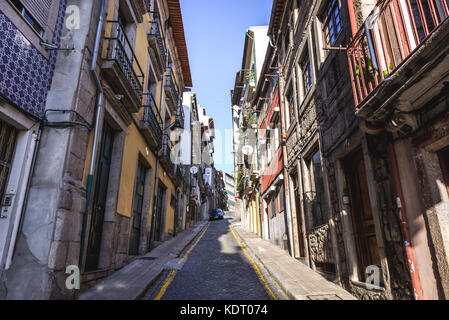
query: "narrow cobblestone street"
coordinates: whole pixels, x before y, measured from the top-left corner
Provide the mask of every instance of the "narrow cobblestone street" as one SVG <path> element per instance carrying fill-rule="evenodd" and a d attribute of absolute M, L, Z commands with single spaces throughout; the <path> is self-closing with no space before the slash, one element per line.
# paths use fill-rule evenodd
<path fill-rule="evenodd" d="M 283 305 L 283 300 L 449 300 L 449 41 L 449 0 L 244 0 L 211 1 L 207 0 L 0 0 L 0 300 L 144 301 L 162 308 L 165 317 L 212 314 L 214 306 L 231 315 L 261 314 L 274 318 L 270 305 Z M 181 299 L 180 309 L 165 306 Z M 252 309 L 263 304 L 264 314 Z"/>
<path fill-rule="evenodd" d="M 233 218 L 226 217 L 225 219 L 211 222 L 205 232 L 199 234 L 197 238 L 180 256 L 181 258 L 168 265 L 167 269 L 157 282 L 148 291 L 143 300 L 151 300 L 158 298 L 165 300 L 269 300 L 270 296 L 233 234 L 230 228 Z M 260 270 L 264 280 L 277 299 L 284 299 L 284 296 L 277 285 L 264 270 Z M 170 277 L 174 269 L 179 269 L 173 278 Z M 187 258 L 183 260 L 184 254 L 188 254 Z M 166 288 L 165 293 L 160 290 Z"/>

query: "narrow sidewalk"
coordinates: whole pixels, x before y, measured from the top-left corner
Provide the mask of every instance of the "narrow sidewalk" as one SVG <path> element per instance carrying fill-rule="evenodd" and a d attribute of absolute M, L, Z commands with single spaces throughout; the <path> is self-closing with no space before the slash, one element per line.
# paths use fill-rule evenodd
<path fill-rule="evenodd" d="M 232 224 L 232 227 L 242 241 L 242 243 L 253 257 L 256 263 L 262 265 L 274 279 L 291 300 L 355 300 L 357 299 L 341 287 L 328 280 L 299 261 L 293 258 L 286 252 L 277 246 L 255 235 L 244 230 L 239 222 Z"/>
<path fill-rule="evenodd" d="M 128 265 L 109 276 L 80 295 L 79 300 L 136 300 L 141 298 L 152 284 L 156 281 L 163 272 L 168 264 L 174 260 L 179 258 L 179 256 L 184 250 L 207 225 L 208 221 L 202 221 L 195 226 L 179 234 L 175 237 L 165 242 L 147 254 L 138 258 Z"/>

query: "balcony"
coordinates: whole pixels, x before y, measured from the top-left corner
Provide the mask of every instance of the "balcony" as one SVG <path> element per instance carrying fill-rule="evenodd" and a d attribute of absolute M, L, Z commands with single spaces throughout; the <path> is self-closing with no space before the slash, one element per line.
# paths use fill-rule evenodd
<path fill-rule="evenodd" d="M 130 3 L 135 13 L 136 18 L 139 23 L 142 23 L 144 14 L 148 12 L 149 6 L 149 2 L 146 0 L 131 0 Z"/>
<path fill-rule="evenodd" d="M 167 172 L 172 171 L 173 169 L 173 163 L 171 159 L 171 155 L 173 147 L 173 143 L 170 139 L 170 137 L 169 133 L 164 133 L 162 137 L 162 150 L 161 159 L 160 157 L 161 164 Z"/>
<path fill-rule="evenodd" d="M 436 90 L 442 90 L 440 86 L 432 88 L 436 83 L 442 84 L 445 71 L 449 62 L 447 58 L 448 48 L 447 44 L 449 25 L 449 0 L 425 0 L 421 1 L 403 0 L 388 0 L 380 2 L 367 19 L 348 47 L 348 59 L 357 115 L 376 123 L 383 121 L 392 114 L 391 105 L 401 112 L 408 113 L 419 108 L 425 99 L 418 100 L 421 94 L 429 97 L 437 95 Z"/>
<path fill-rule="evenodd" d="M 182 184 L 184 177 L 180 164 L 176 164 L 175 161 L 180 159 L 175 159 L 175 154 L 174 143 L 171 141 L 169 133 L 164 133 L 162 137 L 162 154 L 160 160 L 162 166 L 172 181 L 176 186 L 180 186 Z"/>
<path fill-rule="evenodd" d="M 243 183 L 243 190 L 245 195 L 251 195 L 253 193 L 255 185 L 253 181 L 248 177 L 245 177 Z"/>
<path fill-rule="evenodd" d="M 183 184 L 184 178 L 184 174 L 180 164 L 175 164 L 174 167 L 172 179 L 175 186 L 180 186 Z"/>
<path fill-rule="evenodd" d="M 151 12 L 152 18 L 150 30 L 150 34 L 148 35 L 148 39 L 150 47 L 149 51 L 150 51 L 151 60 L 156 62 L 155 67 L 157 68 L 158 74 L 163 74 L 166 66 L 167 58 L 166 50 L 164 42 L 163 29 L 159 13 L 157 12 Z"/>
<path fill-rule="evenodd" d="M 103 57 L 102 70 L 104 78 L 116 95 L 123 95 L 123 103 L 126 109 L 131 113 L 135 113 L 139 111 L 142 106 L 144 74 L 139 64 L 135 54 L 134 49 L 127 37 L 123 27 L 118 21 L 107 21 L 107 25 L 109 32 L 109 36 L 104 36 L 106 48 L 105 53 Z"/>
<path fill-rule="evenodd" d="M 142 132 L 149 145 L 151 149 L 158 150 L 162 145 L 163 130 L 162 129 L 163 126 L 160 114 L 153 96 L 151 93 L 145 93 L 144 96 L 144 111 L 143 118 L 141 122 L 141 126 Z"/>
<path fill-rule="evenodd" d="M 180 92 L 176 83 L 172 68 L 168 68 L 166 78 L 165 89 L 167 93 L 167 96 L 171 99 L 172 103 L 171 109 L 173 113 L 176 112 L 181 102 L 179 92 Z"/>

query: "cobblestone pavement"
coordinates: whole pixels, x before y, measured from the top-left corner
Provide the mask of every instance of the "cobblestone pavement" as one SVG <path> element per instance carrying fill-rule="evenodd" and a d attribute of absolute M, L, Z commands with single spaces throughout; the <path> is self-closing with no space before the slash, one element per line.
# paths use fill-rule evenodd
<path fill-rule="evenodd" d="M 231 217 L 211 222 L 204 235 L 200 234 L 185 251 L 178 258 L 167 264 L 165 272 L 154 285 L 148 290 L 143 299 L 150 300 L 157 298 L 164 300 L 269 300 L 270 296 L 259 277 L 229 228 L 232 221 Z M 264 269 L 259 267 L 260 272 L 264 280 L 277 299 L 287 299 L 279 287 Z M 186 254 L 188 255 L 186 259 L 182 259 Z"/>

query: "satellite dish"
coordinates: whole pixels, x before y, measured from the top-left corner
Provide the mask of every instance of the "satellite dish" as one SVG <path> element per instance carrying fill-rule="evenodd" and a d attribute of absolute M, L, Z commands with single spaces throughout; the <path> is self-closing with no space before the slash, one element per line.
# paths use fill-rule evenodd
<path fill-rule="evenodd" d="M 242 151 L 244 155 L 249 155 L 253 154 L 254 150 L 252 146 L 247 145 L 243 147 L 242 146 Z"/>
<path fill-rule="evenodd" d="M 190 172 L 191 174 L 195 174 L 198 173 L 198 168 L 195 166 L 194 166 L 190 168 Z"/>

